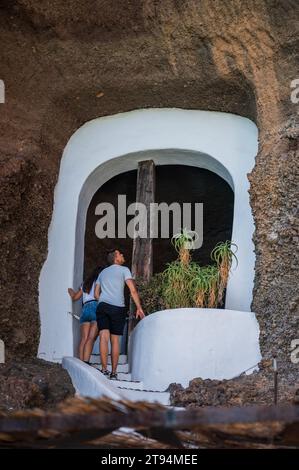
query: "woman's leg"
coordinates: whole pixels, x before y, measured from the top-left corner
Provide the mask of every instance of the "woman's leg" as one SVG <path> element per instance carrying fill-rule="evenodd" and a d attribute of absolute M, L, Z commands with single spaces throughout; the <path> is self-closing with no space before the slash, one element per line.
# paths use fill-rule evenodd
<path fill-rule="evenodd" d="M 90 324 L 89 322 L 85 322 L 81 324 L 81 338 L 79 348 L 79 356 L 80 360 L 84 361 L 84 347 L 88 337 L 90 328 Z"/>
<path fill-rule="evenodd" d="M 93 347 L 98 334 L 98 330 L 97 323 L 95 322 L 91 322 L 88 337 L 85 343 L 84 349 L 83 360 L 89 362 Z"/>

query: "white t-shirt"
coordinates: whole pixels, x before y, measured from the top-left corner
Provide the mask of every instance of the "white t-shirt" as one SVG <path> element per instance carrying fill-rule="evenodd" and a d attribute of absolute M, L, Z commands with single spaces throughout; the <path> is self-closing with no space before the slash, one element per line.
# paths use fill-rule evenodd
<path fill-rule="evenodd" d="M 100 293 L 99 302 L 105 302 L 111 305 L 123 307 L 125 304 L 124 293 L 125 281 L 129 279 L 133 279 L 132 273 L 129 268 L 118 264 L 114 264 L 106 268 L 101 271 L 97 279 L 96 284 L 100 284 L 101 293 Z"/>
<path fill-rule="evenodd" d="M 83 304 L 84 304 L 89 301 L 96 300 L 94 296 L 95 285 L 95 281 L 92 285 L 92 286 L 89 293 L 84 292 L 83 288 L 83 284 L 81 287 L 83 294 L 82 301 L 83 299 Z"/>

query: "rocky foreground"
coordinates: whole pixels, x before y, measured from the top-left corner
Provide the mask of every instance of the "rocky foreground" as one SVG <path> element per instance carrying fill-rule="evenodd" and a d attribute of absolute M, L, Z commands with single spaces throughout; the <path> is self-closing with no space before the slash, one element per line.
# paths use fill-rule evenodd
<path fill-rule="evenodd" d="M 259 364 L 259 371 L 255 372 L 250 375 L 243 375 L 231 380 L 204 380 L 200 378 L 196 378 L 189 382 L 189 387 L 184 388 L 179 384 L 172 384 L 168 387 L 171 394 L 171 405 L 191 408 L 213 406 L 234 406 L 257 405 L 269 405 L 274 404 L 274 375 L 270 360 L 264 361 Z M 291 363 L 286 363 L 279 366 L 278 383 L 278 404 L 299 402 L 299 379 L 298 366 Z"/>
<path fill-rule="evenodd" d="M 22 409 L 35 408 L 35 407 L 47 409 L 53 407 L 67 398 L 74 396 L 75 392 L 72 383 L 68 374 L 60 365 L 46 362 L 38 359 L 28 359 L 18 362 L 12 361 L 5 364 L 0 364 L 0 411 L 12 411 Z"/>
<path fill-rule="evenodd" d="M 18 362 L 12 361 L 0 366 L 0 411 L 14 411 L 19 409 L 38 408 L 47 409 L 53 407 L 76 394 L 68 373 L 59 365 L 36 359 L 29 359 Z M 171 405 L 189 408 L 216 406 L 270 405 L 274 403 L 274 377 L 271 362 L 265 360 L 260 363 L 259 371 L 249 375 L 243 375 L 231 380 L 205 380 L 198 378 L 191 380 L 187 388 L 183 388 L 180 384 L 171 384 L 168 389 L 171 394 Z M 279 365 L 278 386 L 278 404 L 299 403 L 299 380 L 298 367 L 293 364 L 284 363 Z"/>
<path fill-rule="evenodd" d="M 262 361 L 259 371 L 248 376 L 244 375 L 234 379 L 224 381 L 193 379 L 185 390 L 180 384 L 171 384 L 169 388 L 173 405 L 186 407 L 182 415 L 182 410 L 172 410 L 175 424 L 175 432 L 169 432 L 168 425 L 169 414 L 161 404 L 118 402 L 105 398 L 97 400 L 74 397 L 75 391 L 67 373 L 61 366 L 36 359 L 29 359 L 22 362 L 11 362 L 0 366 L 0 448 L 110 448 L 264 448 L 290 448 L 298 447 L 298 422 L 299 386 L 298 368 L 292 364 L 279 364 L 278 406 L 273 408 L 274 394 L 273 372 L 270 361 Z M 156 433 L 152 423 L 159 424 L 164 431 Z M 130 433 L 120 431 L 123 427 L 132 428 Z M 94 419 L 97 415 L 97 426 L 94 430 Z M 244 405 L 258 405 L 248 407 Z"/>

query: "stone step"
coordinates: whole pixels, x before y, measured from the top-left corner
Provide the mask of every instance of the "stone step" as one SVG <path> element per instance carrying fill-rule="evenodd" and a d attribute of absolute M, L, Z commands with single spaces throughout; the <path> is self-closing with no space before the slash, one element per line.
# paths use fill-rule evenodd
<path fill-rule="evenodd" d="M 71 357 L 63 357 L 63 367 L 68 371 L 78 396 L 97 398 L 107 396 L 114 400 L 123 400 L 155 402 L 166 406 L 170 406 L 170 394 L 167 392 L 162 392 L 147 390 L 139 390 L 144 387 L 142 382 L 133 382 L 127 379 L 131 379 L 131 374 L 120 372 L 118 381 L 112 381 L 99 372 L 99 366 L 91 367 L 85 364 L 77 358 Z"/>
<path fill-rule="evenodd" d="M 112 383 L 120 389 L 126 389 L 143 390 L 143 382 L 138 382 L 140 381 L 133 382 L 129 380 L 120 380 L 119 377 L 120 374 L 118 374 L 118 380 L 115 380 L 111 381 Z"/>
<path fill-rule="evenodd" d="M 127 374 L 129 371 L 129 364 L 127 363 L 125 364 L 118 364 L 117 371 L 117 373 L 123 373 Z M 99 370 L 101 369 L 101 365 L 99 364 L 95 364 L 92 366 Z M 107 368 L 110 372 L 112 368 L 111 364 L 110 363 L 109 365 L 108 363 Z"/>
<path fill-rule="evenodd" d="M 162 392 L 143 389 L 143 382 L 135 381 L 131 381 L 131 375 L 132 374 L 123 369 L 128 369 L 128 364 L 118 364 L 118 380 L 110 381 L 107 376 L 106 380 L 117 389 L 119 389 L 122 395 L 127 399 L 134 401 L 140 401 L 157 402 L 164 405 L 168 406 L 170 399 L 170 393 L 166 392 Z M 95 364 L 93 368 L 100 370 L 102 366 Z M 108 370 L 111 370 L 111 366 L 108 364 Z"/>
<path fill-rule="evenodd" d="M 131 373 L 126 373 L 118 372 L 118 380 L 123 381 L 130 382 L 131 380 Z"/>
<path fill-rule="evenodd" d="M 157 402 L 163 405 L 169 406 L 170 402 L 170 393 L 166 392 L 160 392 L 141 390 L 136 390 L 121 388 L 120 390 L 123 396 L 125 396 L 128 400 L 135 401 L 147 401 L 152 403 Z"/>
<path fill-rule="evenodd" d="M 92 354 L 90 360 L 91 363 L 94 364 L 101 364 L 100 354 Z M 120 355 L 119 358 L 119 364 L 126 364 L 127 362 L 127 355 Z M 112 365 L 111 364 L 111 355 L 109 355 L 108 358 L 108 364 Z"/>
<path fill-rule="evenodd" d="M 131 373 L 127 372 L 118 372 L 118 378 L 120 381 L 124 381 L 129 382 L 131 381 Z M 101 366 L 97 364 L 93 365 L 93 367 L 99 370 L 101 369 Z"/>

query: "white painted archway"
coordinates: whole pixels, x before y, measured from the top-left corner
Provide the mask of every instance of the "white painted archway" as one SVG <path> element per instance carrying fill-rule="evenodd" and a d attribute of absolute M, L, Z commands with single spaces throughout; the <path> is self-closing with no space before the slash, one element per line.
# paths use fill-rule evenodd
<path fill-rule="evenodd" d="M 235 310 L 250 311 L 254 273 L 254 249 L 252 238 L 254 227 L 249 201 L 247 173 L 253 168 L 258 145 L 258 134 L 256 126 L 250 120 L 234 115 L 215 112 L 182 110 L 178 109 L 149 109 L 134 111 L 97 119 L 89 122 L 76 131 L 67 144 L 62 157 L 58 181 L 55 190 L 53 216 L 49 230 L 47 259 L 41 271 L 39 287 L 39 301 L 41 325 L 41 335 L 38 356 L 51 361 L 61 361 L 63 356 L 73 355 L 74 331 L 73 318 L 68 314 L 72 309 L 72 304 L 67 292 L 67 287 L 72 286 L 77 287 L 82 282 L 86 213 L 93 195 L 100 186 L 117 174 L 137 168 L 139 161 L 151 158 L 158 164 L 185 164 L 208 169 L 216 173 L 227 181 L 234 191 L 235 198 L 232 240 L 239 246 L 238 255 L 239 264 L 229 280 L 225 308 Z"/>

